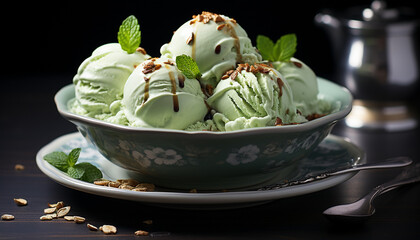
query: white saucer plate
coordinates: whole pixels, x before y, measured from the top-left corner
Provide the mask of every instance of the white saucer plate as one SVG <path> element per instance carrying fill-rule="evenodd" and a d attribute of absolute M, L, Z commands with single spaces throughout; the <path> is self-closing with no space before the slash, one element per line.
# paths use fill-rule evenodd
<path fill-rule="evenodd" d="M 47 154 L 54 151 L 63 151 L 67 153 L 72 149 L 78 147 L 83 148 L 78 162 L 89 162 L 98 167 L 103 173 L 105 179 L 113 180 L 133 178 L 140 179 L 139 173 L 121 168 L 105 159 L 94 147 L 87 143 L 80 133 L 76 132 L 59 137 L 39 150 L 36 156 L 36 162 L 41 171 L 53 180 L 67 187 L 91 194 L 120 199 L 136 201 L 163 207 L 190 209 L 214 209 L 237 208 L 256 205 L 278 199 L 292 197 L 311 193 L 330 188 L 350 179 L 356 172 L 349 173 L 306 182 L 278 188 L 266 188 L 260 189 L 261 185 L 249 190 L 235 190 L 219 192 L 202 192 L 193 193 L 168 189 L 161 189 L 151 192 L 139 192 L 97 185 L 71 178 L 65 173 L 55 168 L 42 158 Z M 304 159 L 298 170 L 297 178 L 290 181 L 303 180 L 311 176 L 315 176 L 338 169 L 349 168 L 364 161 L 365 155 L 363 151 L 348 140 L 334 135 L 329 135 L 314 151 L 311 155 Z M 282 184 L 273 179 L 265 185 Z"/>

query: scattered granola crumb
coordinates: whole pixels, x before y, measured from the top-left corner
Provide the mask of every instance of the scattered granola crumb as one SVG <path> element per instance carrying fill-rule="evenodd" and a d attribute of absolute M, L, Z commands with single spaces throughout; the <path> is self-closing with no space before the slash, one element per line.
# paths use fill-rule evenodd
<path fill-rule="evenodd" d="M 57 209 L 57 217 L 63 217 L 68 214 L 71 208 L 70 206 L 65 206 L 67 207 L 63 207 L 59 209 Z"/>
<path fill-rule="evenodd" d="M 149 220 L 151 219 L 147 220 L 144 220 L 143 223 L 149 225 L 153 224 L 153 220 Z"/>
<path fill-rule="evenodd" d="M 85 222 L 85 218 L 80 216 L 74 216 L 74 222 L 77 223 L 84 223 Z"/>
<path fill-rule="evenodd" d="M 87 226 L 89 230 L 94 231 L 98 231 L 98 228 L 97 227 L 93 225 L 88 223 Z"/>
<path fill-rule="evenodd" d="M 64 219 L 68 221 L 74 221 L 74 216 L 64 216 Z"/>
<path fill-rule="evenodd" d="M 56 212 L 57 209 L 54 207 L 50 207 L 52 208 L 48 208 L 44 209 L 44 213 L 47 214 L 51 214 L 55 212 Z"/>
<path fill-rule="evenodd" d="M 53 219 L 54 218 L 50 215 L 44 215 L 40 217 L 40 220 L 43 221 L 48 221 Z"/>
<path fill-rule="evenodd" d="M 149 234 L 149 232 L 142 230 L 137 230 L 134 234 L 137 236 L 148 236 Z"/>
<path fill-rule="evenodd" d="M 102 179 L 94 182 L 94 184 L 100 186 L 104 186 L 122 189 L 134 191 L 138 191 L 145 192 L 154 191 L 155 189 L 155 185 L 150 183 L 140 183 L 136 180 L 132 179 L 119 179 L 115 181 L 105 180 L 107 179 Z"/>
<path fill-rule="evenodd" d="M 61 201 L 58 202 L 54 204 L 47 203 L 49 204 L 47 205 L 51 208 L 54 208 L 59 209 L 63 207 L 64 207 L 64 203 Z"/>
<path fill-rule="evenodd" d="M 14 202 L 19 206 L 26 206 L 28 203 L 26 199 L 20 198 L 14 198 Z"/>
<path fill-rule="evenodd" d="M 9 221 L 16 219 L 15 218 L 13 215 L 9 214 L 3 214 L 1 217 L 2 220 Z"/>
<path fill-rule="evenodd" d="M 14 170 L 20 171 L 24 170 L 25 166 L 24 168 L 24 165 L 20 164 L 16 164 L 14 168 L 16 169 Z"/>
<path fill-rule="evenodd" d="M 117 232 L 117 228 L 115 226 L 111 225 L 101 225 L 103 226 L 99 227 L 99 231 L 100 229 L 103 233 L 108 234 L 116 234 Z"/>
<path fill-rule="evenodd" d="M 93 184 L 102 186 L 106 186 L 111 182 L 109 180 L 97 180 L 93 182 L 95 183 Z"/>

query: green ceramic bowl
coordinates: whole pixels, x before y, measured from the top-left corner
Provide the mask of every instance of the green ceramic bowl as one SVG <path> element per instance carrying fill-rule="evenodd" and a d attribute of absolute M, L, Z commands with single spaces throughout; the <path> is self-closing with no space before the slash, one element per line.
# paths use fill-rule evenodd
<path fill-rule="evenodd" d="M 58 110 L 62 116 L 74 123 L 85 138 L 97 148 L 100 153 L 110 161 L 124 168 L 138 172 L 149 182 L 165 187 L 180 189 L 219 190 L 251 187 L 265 182 L 275 177 L 282 176 L 286 180 L 292 179 L 296 172 L 302 158 L 306 156 L 328 135 L 337 121 L 343 118 L 351 111 L 352 97 L 348 90 L 327 80 L 318 78 L 320 94 L 339 108 L 336 112 L 303 124 L 277 127 L 268 127 L 248 129 L 229 132 L 213 132 L 201 131 L 193 132 L 153 128 L 141 128 L 129 127 L 110 123 L 72 113 L 67 109 L 67 103 L 75 97 L 73 84 L 63 88 L 56 94 L 55 99 Z"/>

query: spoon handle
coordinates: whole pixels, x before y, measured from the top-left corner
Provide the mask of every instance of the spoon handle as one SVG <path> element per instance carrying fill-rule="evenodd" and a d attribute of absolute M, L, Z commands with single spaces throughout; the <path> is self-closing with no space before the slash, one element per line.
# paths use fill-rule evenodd
<path fill-rule="evenodd" d="M 413 162 L 412 161 L 409 157 L 407 157 L 401 156 L 403 157 L 399 157 L 389 158 L 382 162 L 372 163 L 357 165 L 356 165 L 351 168 L 349 168 L 342 170 L 330 173 L 327 174 L 330 176 L 332 176 L 350 172 L 355 171 L 365 170 L 372 169 L 377 169 L 388 168 L 401 167 L 409 165 Z"/>
<path fill-rule="evenodd" d="M 417 163 L 417 164 L 411 167 L 409 167 L 405 169 L 398 175 L 392 180 L 389 181 L 374 188 L 374 189 L 370 195 L 370 200 L 371 202 L 378 196 L 382 194 L 398 187 L 402 185 L 408 184 L 420 181 L 420 163 Z"/>

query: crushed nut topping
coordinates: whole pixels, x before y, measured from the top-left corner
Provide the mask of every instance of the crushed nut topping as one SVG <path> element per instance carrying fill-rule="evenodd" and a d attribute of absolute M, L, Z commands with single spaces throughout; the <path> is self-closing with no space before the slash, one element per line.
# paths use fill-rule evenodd
<path fill-rule="evenodd" d="M 272 69 L 272 67 L 268 65 L 261 63 L 255 63 L 254 65 L 250 65 L 247 63 L 243 64 L 238 64 L 238 66 L 237 68 L 233 70 L 233 69 L 226 71 L 224 75 L 220 78 L 223 80 L 226 79 L 230 77 L 233 81 L 237 76 L 239 72 L 240 73 L 243 69 L 244 70 L 247 72 L 252 72 L 253 74 L 260 73 L 265 73 L 263 74 L 269 73 Z"/>
<path fill-rule="evenodd" d="M 194 34 L 195 33 L 191 32 L 191 35 L 187 38 L 186 43 L 189 45 L 193 43 L 194 39 Z"/>
<path fill-rule="evenodd" d="M 306 119 L 309 121 L 319 118 L 320 118 L 326 115 L 327 114 L 319 114 L 316 113 L 306 116 Z M 300 111 L 297 113 L 301 115 Z"/>
<path fill-rule="evenodd" d="M 294 61 L 291 62 L 297 67 L 300 68 L 302 68 L 302 63 Z"/>
<path fill-rule="evenodd" d="M 168 60 L 162 63 L 173 66 L 174 64 L 174 62 L 170 59 L 166 59 Z"/>
<path fill-rule="evenodd" d="M 205 24 L 212 20 L 217 23 L 221 22 L 225 22 L 225 20 L 221 15 L 213 13 L 206 11 L 202 11 L 202 13 L 197 15 L 193 15 L 192 18 L 194 19 L 190 21 L 190 24 L 193 24 L 198 21 L 198 22 L 202 22 Z"/>
<path fill-rule="evenodd" d="M 282 126 L 283 124 L 282 119 L 278 117 L 276 119 L 275 126 Z"/>
<path fill-rule="evenodd" d="M 219 31 L 223 29 L 224 28 L 226 24 L 222 24 L 217 26 L 217 30 L 219 30 Z"/>
<path fill-rule="evenodd" d="M 159 64 L 154 64 L 154 60 L 152 58 L 151 61 L 150 61 L 143 66 L 143 71 L 141 71 L 145 74 L 147 74 L 155 71 L 159 69 L 160 69 L 161 65 Z"/>
<path fill-rule="evenodd" d="M 148 53 L 145 51 L 146 50 L 141 47 L 139 47 L 135 50 L 138 52 L 143 53 L 141 54 L 145 55 Z"/>

